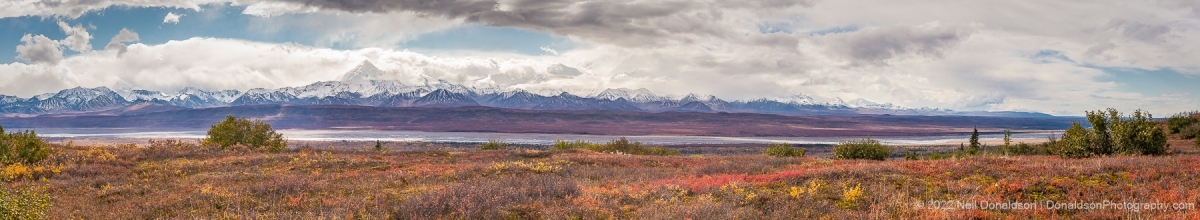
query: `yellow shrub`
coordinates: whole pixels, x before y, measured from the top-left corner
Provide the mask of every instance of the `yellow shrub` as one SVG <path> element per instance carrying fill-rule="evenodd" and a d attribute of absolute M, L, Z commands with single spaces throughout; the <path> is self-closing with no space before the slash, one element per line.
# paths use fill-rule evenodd
<path fill-rule="evenodd" d="M 793 187 L 790 187 L 789 194 L 792 198 L 799 199 L 799 198 L 803 193 L 805 191 L 800 188 L 795 186 L 791 186 Z"/>
<path fill-rule="evenodd" d="M 116 156 L 110 152 L 104 149 L 100 148 L 90 148 L 86 153 L 89 157 L 94 158 L 99 161 L 103 161 L 112 160 L 116 159 Z"/>
<path fill-rule="evenodd" d="M 858 209 L 859 202 L 860 202 L 864 194 L 860 184 L 857 184 L 853 187 L 848 187 L 843 189 L 842 201 L 838 202 L 838 206 L 847 209 Z"/>
<path fill-rule="evenodd" d="M 824 181 L 817 179 L 815 180 L 811 180 L 808 182 L 807 193 L 811 196 L 817 195 L 819 192 L 824 190 L 828 188 Z"/>
<path fill-rule="evenodd" d="M 5 180 L 11 180 L 23 177 L 31 177 L 33 172 L 30 168 L 22 163 L 15 163 L 5 167 L 0 173 L 0 178 L 3 178 Z"/>

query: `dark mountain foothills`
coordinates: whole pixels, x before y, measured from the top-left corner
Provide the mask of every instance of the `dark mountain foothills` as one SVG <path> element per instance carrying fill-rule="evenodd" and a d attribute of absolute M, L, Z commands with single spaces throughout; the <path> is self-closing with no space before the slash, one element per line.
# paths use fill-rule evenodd
<path fill-rule="evenodd" d="M 961 134 L 976 126 L 983 129 L 1045 130 L 1069 127 L 1074 118 L 1026 118 L 971 116 L 914 116 L 880 115 L 826 116 L 795 116 L 752 113 L 668 112 L 642 112 L 619 110 L 539 110 L 511 109 L 477 106 L 464 106 L 448 108 L 356 106 L 352 105 L 249 105 L 198 109 L 177 109 L 137 114 L 103 115 L 56 115 L 0 118 L 0 123 L 7 127 L 102 128 L 156 128 L 203 129 L 229 115 L 262 119 L 281 129 L 341 129 L 410 130 L 438 132 L 558 133 L 563 134 L 636 135 L 756 136 L 805 136 L 822 137 L 845 136 L 900 136 Z M 469 100 L 448 96 L 449 100 L 458 99 L 458 104 L 469 104 Z M 564 102 L 572 99 L 558 98 Z"/>

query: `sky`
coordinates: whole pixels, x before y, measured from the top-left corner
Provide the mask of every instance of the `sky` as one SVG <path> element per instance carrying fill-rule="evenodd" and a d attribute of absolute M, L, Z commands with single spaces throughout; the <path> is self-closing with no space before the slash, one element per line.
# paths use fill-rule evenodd
<path fill-rule="evenodd" d="M 662 95 L 707 94 L 730 100 L 806 96 L 824 100 L 866 100 L 913 108 L 925 107 L 972 111 L 1027 111 L 1063 115 L 1082 115 L 1083 111 L 1110 108 L 1147 110 L 1159 117 L 1200 107 L 1200 0 L 1022 0 L 1000 1 L 964 0 L 617 0 L 595 1 L 535 0 L 15 0 L 0 2 L 0 94 L 26 97 L 81 86 L 177 91 L 185 87 L 221 89 L 280 88 L 336 79 L 365 60 L 411 84 L 436 79 L 472 86 L 545 91 L 595 92 L 608 88 L 645 88 Z"/>

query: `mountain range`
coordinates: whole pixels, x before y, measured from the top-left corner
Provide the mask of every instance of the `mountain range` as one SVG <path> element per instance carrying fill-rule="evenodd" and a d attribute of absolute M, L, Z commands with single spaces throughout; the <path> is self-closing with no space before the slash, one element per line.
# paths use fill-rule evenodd
<path fill-rule="evenodd" d="M 115 90 L 105 87 L 87 88 L 77 87 L 27 98 L 0 95 L 0 116 L 21 117 L 48 115 L 123 115 L 187 109 L 259 105 L 349 105 L 354 106 L 447 108 L 473 106 L 531 110 L 599 110 L 641 112 L 718 112 L 790 115 L 940 115 L 1018 117 L 1053 117 L 1042 113 L 1016 112 L 964 112 L 931 108 L 901 108 L 888 103 L 880 104 L 861 99 L 846 102 L 839 99 L 829 102 L 820 102 L 810 96 L 798 95 L 773 99 L 763 98 L 751 100 L 726 101 L 713 96 L 703 96 L 692 94 L 677 98 L 657 95 L 646 89 L 607 89 L 594 94 L 582 96 L 565 92 L 554 95 L 544 95 L 519 89 L 505 90 L 494 88 L 474 88 L 439 80 L 417 84 L 409 84 L 386 78 L 387 73 L 365 61 L 335 81 L 322 81 L 305 86 L 274 89 L 226 90 L 203 90 L 189 87 L 173 93 L 136 89 L 123 89 Z"/>

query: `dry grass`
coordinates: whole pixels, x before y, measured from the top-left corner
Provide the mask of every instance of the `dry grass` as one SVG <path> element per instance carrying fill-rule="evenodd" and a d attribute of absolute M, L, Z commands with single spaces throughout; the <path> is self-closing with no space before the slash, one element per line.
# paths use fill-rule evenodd
<path fill-rule="evenodd" d="M 329 219 L 365 218 L 370 219 L 495 219 L 499 218 L 570 219 L 785 219 L 810 218 L 859 219 L 1067 218 L 1100 219 L 1114 218 L 1189 219 L 1200 218 L 1196 209 L 1183 211 L 1145 210 L 1138 212 L 1108 209 L 1096 210 L 943 210 L 917 206 L 918 201 L 941 200 L 1005 202 L 1072 201 L 1179 202 L 1200 203 L 1200 158 L 1194 154 L 1161 156 L 1124 156 L 1082 159 L 1063 159 L 1049 156 L 985 157 L 923 161 L 876 161 L 778 157 L 760 155 L 706 156 L 644 156 L 598 153 L 585 150 L 533 151 L 520 149 L 492 150 L 430 147 L 437 150 L 371 150 L 373 143 L 364 144 L 363 150 L 293 149 L 278 153 L 204 148 L 193 143 L 156 141 L 147 145 L 97 146 L 55 146 L 49 159 L 29 166 L 32 171 L 2 183 L 6 190 L 36 185 L 51 196 L 50 219 L 204 218 Z"/>

